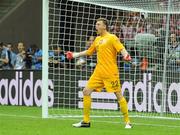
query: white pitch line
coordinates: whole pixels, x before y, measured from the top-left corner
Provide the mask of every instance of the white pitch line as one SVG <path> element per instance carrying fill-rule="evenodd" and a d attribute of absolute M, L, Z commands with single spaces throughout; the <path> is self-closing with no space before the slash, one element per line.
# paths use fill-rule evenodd
<path fill-rule="evenodd" d="M 133 123 L 131 124 L 136 125 L 149 126 L 156 126 L 163 127 L 176 128 L 180 128 L 180 126 L 176 125 L 167 125 L 159 124 L 155 124 L 151 123 L 153 124 L 141 123 Z M 97 120 L 94 122 L 105 123 L 118 124 L 123 124 L 121 123 L 125 124 L 122 122 L 117 122 L 105 121 Z"/>
<path fill-rule="evenodd" d="M 1 114 L 0 112 L 0 116 L 5 116 L 14 117 L 27 118 L 41 119 L 42 117 L 35 116 L 27 115 L 22 115 L 8 114 Z"/>
<path fill-rule="evenodd" d="M 155 126 L 159 127 L 163 127 L 176 128 L 180 128 L 180 126 L 176 125 L 169 125 L 159 124 L 155 124 L 151 123 L 153 124 L 141 123 L 131 123 L 134 125 L 148 126 L 152 126 L 157 127 Z M 37 119 L 41 119 L 43 118 L 38 116 L 24 115 L 20 115 L 6 114 L 1 114 L 0 112 L 0 116 L 16 117 L 23 118 L 30 118 Z M 91 120 L 94 122 L 100 123 L 104 123 L 119 124 L 125 124 L 122 122 L 117 122 L 107 121 L 95 120 Z M 54 118 L 52 117 L 48 119 L 64 120 L 78 120 L 77 119 L 73 119 L 71 116 L 71 119 L 67 118 L 68 119 L 65 119 L 65 117 L 60 118 L 59 116 L 59 118 L 55 117 L 56 118 Z"/>

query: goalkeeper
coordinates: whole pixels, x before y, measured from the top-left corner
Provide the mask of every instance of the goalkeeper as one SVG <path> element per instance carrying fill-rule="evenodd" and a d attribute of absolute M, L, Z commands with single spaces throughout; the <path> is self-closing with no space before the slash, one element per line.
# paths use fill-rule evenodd
<path fill-rule="evenodd" d="M 102 88 L 106 88 L 106 91 L 115 93 L 116 96 L 120 107 L 120 109 L 124 117 L 125 127 L 126 128 L 131 128 L 130 119 L 129 121 L 128 112 L 128 108 L 126 100 L 123 96 L 121 90 L 121 86 L 119 78 L 119 73 L 117 63 L 117 53 L 121 53 L 123 55 L 123 59 L 127 61 L 131 61 L 131 58 L 125 48 L 114 34 L 110 34 L 108 31 L 108 21 L 104 18 L 98 18 L 96 22 L 96 28 L 98 35 L 92 44 L 89 48 L 90 49 L 80 52 L 72 52 L 68 51 L 66 54 L 67 59 L 70 59 L 87 55 L 89 56 L 93 54 L 96 50 L 97 56 L 97 64 L 95 69 L 86 86 L 83 90 L 83 114 L 84 116 L 82 121 L 78 123 L 73 124 L 74 127 L 90 127 L 90 118 L 91 98 L 91 94 L 93 91 L 100 92 Z"/>

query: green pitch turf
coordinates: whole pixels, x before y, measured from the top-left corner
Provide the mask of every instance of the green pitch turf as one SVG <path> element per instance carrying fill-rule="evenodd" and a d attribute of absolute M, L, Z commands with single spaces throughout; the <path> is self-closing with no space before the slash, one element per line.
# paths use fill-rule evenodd
<path fill-rule="evenodd" d="M 70 118 L 46 119 L 42 119 L 41 116 L 41 108 L 33 107 L 6 106 L 1 106 L 0 104 L 0 135 L 179 135 L 180 133 L 180 120 L 166 120 L 158 119 L 136 118 L 131 118 L 134 127 L 131 129 L 124 129 L 124 125 L 121 119 L 117 118 L 93 118 L 91 122 L 92 126 L 91 128 L 75 128 L 71 127 L 72 123 L 79 122 L 80 118 Z"/>

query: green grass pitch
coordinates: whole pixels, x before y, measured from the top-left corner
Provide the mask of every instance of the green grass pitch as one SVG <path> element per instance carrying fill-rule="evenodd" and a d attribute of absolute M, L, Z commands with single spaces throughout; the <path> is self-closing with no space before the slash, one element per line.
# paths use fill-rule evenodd
<path fill-rule="evenodd" d="M 41 108 L 36 107 L 4 106 L 0 105 L 0 135 L 179 135 L 180 133 L 180 120 L 170 120 L 158 119 L 136 118 L 131 118 L 133 124 L 133 128 L 131 129 L 124 129 L 124 125 L 121 118 L 92 118 L 91 124 L 91 128 L 73 128 L 71 125 L 76 122 L 79 122 L 80 118 L 73 118 L 43 119 L 41 117 Z"/>

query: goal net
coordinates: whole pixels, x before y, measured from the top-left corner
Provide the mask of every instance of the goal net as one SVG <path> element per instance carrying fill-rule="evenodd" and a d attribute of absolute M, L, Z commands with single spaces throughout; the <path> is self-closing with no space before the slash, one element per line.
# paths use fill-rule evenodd
<path fill-rule="evenodd" d="M 49 88 L 53 91 L 54 97 L 53 105 L 48 108 L 49 117 L 57 117 L 61 116 L 72 117 L 82 117 L 83 95 L 82 91 L 93 71 L 96 65 L 96 54 L 90 57 L 83 57 L 72 60 L 66 60 L 64 53 L 69 50 L 75 52 L 83 51 L 89 47 L 97 35 L 95 28 L 95 22 L 97 18 L 102 17 L 109 19 L 109 31 L 117 36 L 124 45 L 132 57 L 133 58 L 132 63 L 127 63 L 123 61 L 121 55 L 118 56 L 118 62 L 120 75 L 120 79 L 122 86 L 122 92 L 127 100 L 129 109 L 130 116 L 148 117 L 152 118 L 159 117 L 180 119 L 180 41 L 180 8 L 180 2 L 176 0 L 167 1 L 155 0 L 150 1 L 146 0 L 141 1 L 137 0 L 124 0 L 120 1 L 116 0 L 49 0 L 49 59 L 48 78 L 53 81 L 53 88 Z M 93 92 L 91 96 L 92 97 L 91 116 L 100 117 L 121 117 L 115 95 L 112 93 L 106 93 L 104 88 L 101 93 Z"/>

